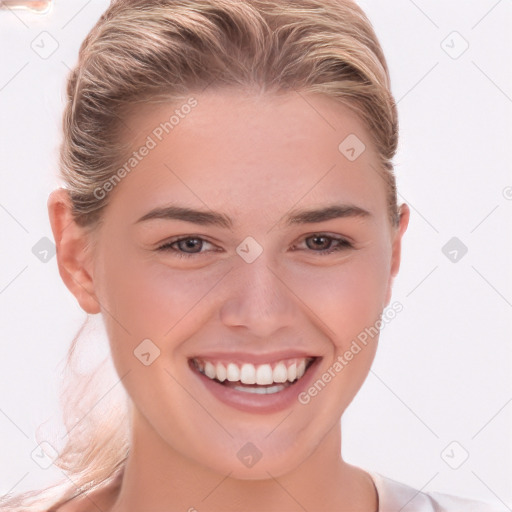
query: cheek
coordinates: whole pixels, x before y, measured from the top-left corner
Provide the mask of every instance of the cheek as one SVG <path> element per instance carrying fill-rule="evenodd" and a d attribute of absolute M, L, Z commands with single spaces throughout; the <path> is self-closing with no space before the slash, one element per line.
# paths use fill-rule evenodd
<path fill-rule="evenodd" d="M 298 277 L 294 277 L 296 282 L 294 291 L 309 307 L 322 322 L 321 327 L 331 339 L 334 344 L 341 349 L 345 349 L 355 337 L 367 327 L 374 325 L 382 311 L 385 298 L 388 279 L 387 270 L 388 266 L 385 258 L 378 256 L 378 251 L 367 250 L 358 252 L 344 263 L 336 266 L 312 269 Z"/>
<path fill-rule="evenodd" d="M 384 251 L 374 247 L 368 247 L 355 254 L 343 264 L 330 268 L 325 267 L 302 277 L 300 283 L 302 288 L 301 297 L 307 297 L 307 304 L 315 314 L 311 317 L 317 324 L 323 335 L 327 336 L 332 344 L 332 349 L 323 362 L 323 369 L 318 378 L 299 398 L 300 403 L 310 407 L 311 414 L 317 414 L 318 410 L 335 411 L 333 417 L 341 416 L 365 381 L 375 356 L 380 332 L 377 321 L 382 311 L 387 287 L 388 265 Z"/>
<path fill-rule="evenodd" d="M 170 339 L 183 339 L 188 334 L 181 331 L 211 298 L 209 292 L 215 288 L 215 283 L 223 276 L 220 270 L 186 270 L 174 268 L 135 252 L 131 254 L 127 251 L 117 251 L 107 259 L 100 278 L 102 284 L 101 303 L 105 310 L 105 317 L 111 331 L 111 340 L 123 342 L 129 337 L 135 344 L 146 338 L 153 340 L 161 347 L 168 344 Z"/>

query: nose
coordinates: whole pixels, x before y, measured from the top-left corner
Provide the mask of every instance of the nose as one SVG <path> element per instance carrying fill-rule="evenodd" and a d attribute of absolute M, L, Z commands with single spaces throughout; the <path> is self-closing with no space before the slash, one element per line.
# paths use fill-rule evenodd
<path fill-rule="evenodd" d="M 265 251 L 261 256 L 251 263 L 241 262 L 229 275 L 226 284 L 226 297 L 221 307 L 220 316 L 223 323 L 229 327 L 245 328 L 252 336 L 264 338 L 272 336 L 279 329 L 288 327 L 297 320 L 296 309 L 296 298 L 293 292 L 293 283 L 287 283 L 277 270 L 270 265 L 268 260 L 264 257 Z"/>

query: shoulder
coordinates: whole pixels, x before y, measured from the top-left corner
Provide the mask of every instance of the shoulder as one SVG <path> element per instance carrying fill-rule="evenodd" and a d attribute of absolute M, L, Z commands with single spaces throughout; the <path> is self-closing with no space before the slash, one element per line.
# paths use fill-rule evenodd
<path fill-rule="evenodd" d="M 484 502 L 448 494 L 436 492 L 426 493 L 431 499 L 434 506 L 434 510 L 437 512 L 448 512 L 455 509 L 455 507 L 460 510 L 464 510 L 466 512 L 505 512 L 507 509 L 493 505 Z"/>
<path fill-rule="evenodd" d="M 373 479 L 379 498 L 379 512 L 395 512 L 400 509 L 403 512 L 451 512 L 455 510 L 462 512 L 504 512 L 510 509 L 470 499 L 440 492 L 423 492 L 406 484 L 392 479 L 375 472 L 367 471 Z"/>

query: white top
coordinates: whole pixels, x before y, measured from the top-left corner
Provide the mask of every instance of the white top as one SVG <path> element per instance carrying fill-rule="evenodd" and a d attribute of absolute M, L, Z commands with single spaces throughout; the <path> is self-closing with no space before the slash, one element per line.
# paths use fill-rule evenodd
<path fill-rule="evenodd" d="M 379 498 L 379 507 L 378 512 L 500 512 L 511 511 L 507 506 L 500 507 L 477 501 L 438 492 L 422 492 L 409 486 L 374 472 L 364 469 L 372 478 L 375 484 Z"/>

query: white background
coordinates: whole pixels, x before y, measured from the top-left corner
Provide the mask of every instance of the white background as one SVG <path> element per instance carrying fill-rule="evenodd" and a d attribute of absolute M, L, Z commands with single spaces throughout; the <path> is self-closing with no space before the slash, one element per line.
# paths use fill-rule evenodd
<path fill-rule="evenodd" d="M 427 491 L 437 490 L 505 504 L 512 510 L 512 272 L 511 268 L 512 208 L 512 51 L 512 6 L 510 1 L 364 0 L 360 2 L 372 21 L 387 56 L 400 117 L 400 148 L 395 160 L 400 198 L 411 206 L 412 218 L 404 240 L 402 267 L 395 283 L 393 300 L 402 302 L 404 309 L 383 331 L 373 370 L 344 417 L 344 456 L 348 461 Z M 40 487 L 62 475 L 54 468 L 43 470 L 29 457 L 36 444 L 34 430 L 43 421 L 58 418 L 58 377 L 67 348 L 86 316 L 59 278 L 55 257 L 43 264 L 31 251 L 42 236 L 52 238 L 45 205 L 49 192 L 58 185 L 56 174 L 65 76 L 76 60 L 79 44 L 108 4 L 106 0 L 57 1 L 49 14 L 39 15 L 24 11 L 0 11 L 0 152 L 0 218 L 2 247 L 0 253 L 0 494 Z M 441 249 L 454 236 L 469 249 L 456 263 L 449 260 Z M 43 46 L 59 45 L 53 54 L 43 59 L 34 49 Z M 467 451 L 469 458 L 456 470 L 444 461 L 456 464 Z M 467 50 L 454 59 L 467 43 Z"/>

